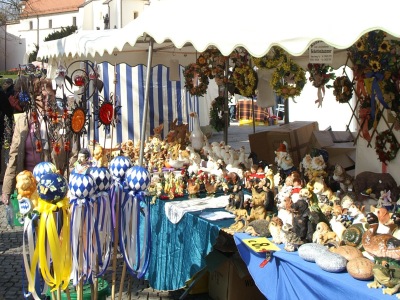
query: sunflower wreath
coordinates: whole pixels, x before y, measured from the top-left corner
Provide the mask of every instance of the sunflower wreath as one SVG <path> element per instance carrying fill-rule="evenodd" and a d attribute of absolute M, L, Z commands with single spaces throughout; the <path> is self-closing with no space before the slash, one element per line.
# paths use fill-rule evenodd
<path fill-rule="evenodd" d="M 353 84 L 347 76 L 341 76 L 336 78 L 333 84 L 333 88 L 334 88 L 333 94 L 336 98 L 336 100 L 340 103 L 348 103 L 349 101 L 353 96 Z"/>
<path fill-rule="evenodd" d="M 244 64 L 240 67 L 236 67 L 233 72 L 232 76 L 234 85 L 238 91 L 239 94 L 246 97 L 250 97 L 254 95 L 255 95 L 255 91 L 257 84 L 257 73 L 249 66 Z"/>
<path fill-rule="evenodd" d="M 223 131 L 225 127 L 224 112 L 224 104 L 225 100 L 224 97 L 217 97 L 212 101 L 210 111 L 210 125 L 218 132 Z"/>
<path fill-rule="evenodd" d="M 208 73 L 210 72 L 204 71 L 208 69 L 206 66 L 202 67 L 201 68 L 198 64 L 192 63 L 185 67 L 184 71 L 185 85 L 185 86 L 187 90 L 191 95 L 198 96 L 203 96 L 207 91 L 208 85 L 209 84 Z M 197 86 L 194 85 L 194 80 L 198 75 L 198 78 L 199 82 Z"/>
<path fill-rule="evenodd" d="M 396 138 L 393 133 L 389 130 L 386 130 L 376 135 L 375 146 L 376 152 L 380 161 L 386 164 L 391 161 L 395 158 L 399 149 L 399 144 Z"/>
<path fill-rule="evenodd" d="M 288 61 L 284 62 L 276 68 L 273 74 L 272 78 L 271 85 L 273 89 L 278 96 L 282 96 L 284 99 L 293 98 L 296 96 L 299 96 L 306 82 L 306 78 L 305 71 L 296 63 L 289 59 Z"/>
<path fill-rule="evenodd" d="M 286 52 L 282 49 L 280 47 L 274 46 L 273 46 L 271 50 L 268 54 L 264 56 L 259 58 L 253 57 L 253 64 L 259 68 L 263 68 L 268 69 L 275 68 L 282 63 L 287 60 Z"/>

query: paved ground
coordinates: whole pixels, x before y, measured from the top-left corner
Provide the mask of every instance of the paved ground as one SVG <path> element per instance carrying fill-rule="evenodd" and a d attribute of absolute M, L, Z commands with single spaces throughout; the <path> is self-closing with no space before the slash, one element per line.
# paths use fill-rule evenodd
<path fill-rule="evenodd" d="M 22 227 L 12 227 L 7 225 L 5 204 L 4 206 L 1 202 L 0 207 L 0 300 L 15 300 L 24 299 L 23 294 L 23 285 L 24 279 L 22 267 L 23 266 L 22 253 Z M 172 299 L 179 299 L 183 296 L 184 290 L 172 291 L 158 291 L 153 289 L 148 285 L 147 281 L 135 279 L 129 276 L 127 276 L 124 285 L 122 299 L 157 299 L 161 300 Z M 236 123 L 231 125 L 228 132 L 228 144 L 237 149 L 244 144 L 246 151 L 249 154 L 250 150 L 248 139 L 248 134 L 253 132 L 253 126 L 240 126 Z M 200 294 L 198 295 L 189 295 L 184 299 L 195 300 L 207 300 L 212 299 L 206 294 Z M 121 256 L 118 260 L 119 266 L 117 276 L 117 291 L 119 291 L 120 280 L 123 262 Z M 209 141 L 222 141 L 225 135 L 221 132 L 219 133 L 214 133 Z M 111 283 L 112 273 L 108 271 L 104 278 L 107 282 Z M 256 126 L 256 132 L 265 130 L 265 126 Z M 111 300 L 111 297 L 106 298 Z"/>

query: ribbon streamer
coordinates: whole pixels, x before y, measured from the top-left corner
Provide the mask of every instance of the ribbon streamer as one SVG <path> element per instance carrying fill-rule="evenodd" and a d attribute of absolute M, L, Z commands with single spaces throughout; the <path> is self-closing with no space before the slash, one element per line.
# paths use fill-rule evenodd
<path fill-rule="evenodd" d="M 150 203 L 146 198 L 144 192 L 135 193 L 134 191 L 124 190 L 124 200 L 121 205 L 120 228 L 119 235 L 120 249 L 124 257 L 127 267 L 128 272 L 140 279 L 143 277 L 147 270 L 149 264 L 151 239 L 150 222 Z M 141 222 L 141 216 L 142 212 L 144 216 L 144 222 Z"/>
<path fill-rule="evenodd" d="M 45 291 L 38 291 L 38 287 L 36 285 L 40 275 L 40 273 L 37 266 L 35 266 L 35 272 L 32 272 L 33 256 L 35 250 L 35 246 L 37 243 L 37 233 L 35 229 L 34 221 L 37 219 L 37 215 L 35 215 L 34 218 L 25 217 L 24 223 L 23 240 L 23 260 L 25 272 L 28 283 L 28 290 L 32 296 L 36 300 L 42 299 L 38 295 Z"/>
<path fill-rule="evenodd" d="M 38 210 L 40 214 L 40 218 L 38 224 L 38 231 L 37 243 L 33 255 L 31 266 L 30 265 L 31 278 L 35 278 L 36 267 L 39 266 L 43 279 L 53 292 L 60 287 L 63 291 L 68 287 L 71 271 L 71 265 L 70 230 L 70 216 L 69 212 L 68 197 L 54 204 L 47 202 L 39 198 L 39 203 Z"/>
<path fill-rule="evenodd" d="M 361 128 L 362 137 L 369 142 L 371 141 L 371 135 L 370 137 L 368 126 L 369 120 L 371 116 L 371 109 L 369 108 L 361 108 L 359 112 L 359 116 L 361 120 L 362 127 Z"/>
<path fill-rule="evenodd" d="M 94 235 L 93 250 L 92 257 L 94 262 L 97 257 L 97 263 L 99 268 L 96 277 L 102 276 L 107 269 L 109 265 L 111 256 L 111 244 L 113 231 L 112 226 L 111 209 L 109 192 L 104 191 L 97 194 L 94 201 L 93 208 L 94 223 L 93 225 Z M 95 266 L 91 266 L 92 270 L 96 270 Z"/>
<path fill-rule="evenodd" d="M 372 82 L 368 82 L 371 86 L 371 94 L 370 92 L 371 98 L 371 116 L 372 120 L 375 120 L 376 100 L 377 97 L 378 99 L 383 106 L 384 108 L 388 109 L 389 107 L 387 103 L 385 101 L 383 97 L 382 92 L 379 85 L 379 82 L 383 80 L 384 76 L 382 73 L 378 72 L 371 72 L 366 74 L 366 78 L 368 79 L 372 79 Z"/>
<path fill-rule="evenodd" d="M 321 107 L 322 107 L 322 103 L 325 95 L 325 86 L 323 85 L 321 86 L 319 86 L 317 90 L 317 100 L 315 100 L 315 103 L 318 103 L 318 108 Z"/>
<path fill-rule="evenodd" d="M 79 198 L 71 198 L 72 211 L 71 226 L 72 229 L 70 238 L 72 247 L 72 277 L 73 285 L 77 285 L 79 280 L 83 279 L 85 283 L 91 283 L 92 277 L 93 253 L 92 248 L 92 243 L 94 234 L 93 230 L 94 224 L 92 212 L 92 203 L 93 199 L 89 198 L 77 199 Z M 83 251 L 83 260 L 80 266 L 79 255 L 80 251 Z M 83 236 L 83 241 L 79 238 Z"/>

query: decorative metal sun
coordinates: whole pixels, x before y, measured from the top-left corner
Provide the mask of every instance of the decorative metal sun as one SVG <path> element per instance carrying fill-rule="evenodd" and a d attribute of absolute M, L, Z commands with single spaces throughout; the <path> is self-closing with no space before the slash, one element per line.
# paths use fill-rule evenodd
<path fill-rule="evenodd" d="M 99 101 L 97 110 L 95 107 L 94 113 L 95 119 L 99 122 L 98 127 L 102 126 L 103 125 L 107 131 L 108 130 L 109 130 L 111 126 L 115 127 L 116 124 L 119 123 L 120 110 L 121 106 L 119 105 L 117 100 L 114 104 L 113 98 L 113 94 L 111 94 L 109 100 L 106 99 L 104 100 L 100 98 Z"/>

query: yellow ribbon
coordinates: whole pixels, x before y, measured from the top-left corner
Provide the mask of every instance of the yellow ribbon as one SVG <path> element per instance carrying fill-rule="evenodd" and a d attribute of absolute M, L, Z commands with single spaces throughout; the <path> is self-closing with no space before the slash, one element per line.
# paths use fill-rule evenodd
<path fill-rule="evenodd" d="M 40 213 L 40 219 L 38 223 L 38 233 L 37 244 L 33 255 L 31 272 L 31 276 L 34 277 L 34 273 L 38 263 L 42 275 L 45 282 L 51 287 L 51 291 L 57 290 L 60 286 L 63 291 L 68 287 L 72 266 L 72 259 L 70 243 L 70 222 L 69 199 L 65 198 L 54 205 L 39 198 L 39 203 L 38 210 Z M 57 221 L 54 213 L 57 211 L 62 212 L 62 228 L 60 228 L 60 236 L 57 231 Z M 49 265 L 50 260 L 52 263 L 52 270 L 50 270 Z"/>

